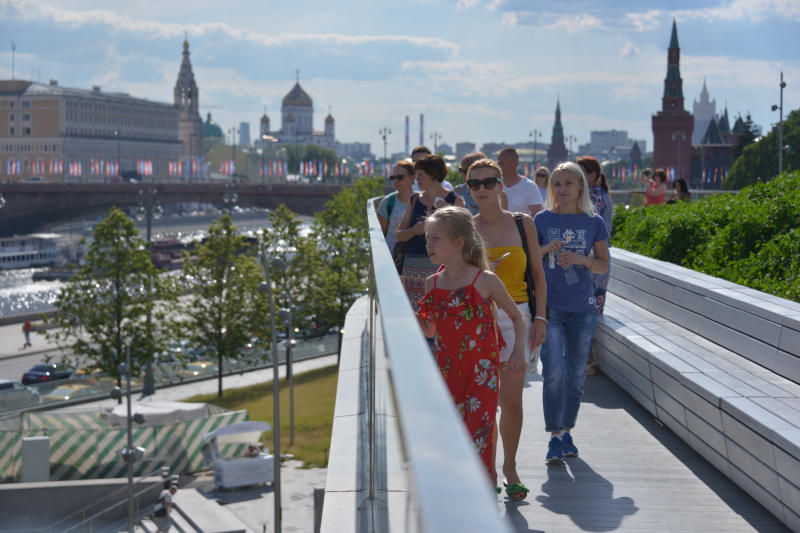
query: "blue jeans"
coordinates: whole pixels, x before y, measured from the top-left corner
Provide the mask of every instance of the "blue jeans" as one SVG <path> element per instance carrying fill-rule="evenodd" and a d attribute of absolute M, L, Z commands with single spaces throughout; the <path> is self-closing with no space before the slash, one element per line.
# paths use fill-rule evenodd
<path fill-rule="evenodd" d="M 547 432 L 554 432 L 574 427 L 584 390 L 585 370 L 598 318 L 596 309 L 579 312 L 568 312 L 551 309 L 546 331 L 546 339 L 541 352 L 543 387 L 543 408 Z"/>

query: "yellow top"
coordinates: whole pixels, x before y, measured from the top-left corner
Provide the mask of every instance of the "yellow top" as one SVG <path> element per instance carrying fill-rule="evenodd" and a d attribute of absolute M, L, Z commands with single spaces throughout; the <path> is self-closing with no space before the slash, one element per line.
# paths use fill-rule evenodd
<path fill-rule="evenodd" d="M 496 260 L 504 254 L 510 252 L 494 269 L 494 273 L 499 277 L 505 286 L 511 297 L 517 303 L 528 302 L 527 285 L 525 281 L 526 257 L 522 246 L 502 246 L 500 247 L 490 247 L 485 249 L 491 266 L 495 260 Z"/>

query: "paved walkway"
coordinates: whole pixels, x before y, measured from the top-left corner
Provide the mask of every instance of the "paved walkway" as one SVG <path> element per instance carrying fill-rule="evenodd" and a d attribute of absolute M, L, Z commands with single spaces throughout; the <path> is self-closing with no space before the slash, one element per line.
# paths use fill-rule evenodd
<path fill-rule="evenodd" d="M 777 519 L 665 427 L 608 378 L 601 375 L 587 378 L 584 399 L 573 436 L 580 453 L 580 458 L 568 459 L 564 465 L 549 467 L 544 462 L 549 434 L 545 432 L 541 406 L 542 383 L 539 376 L 529 374 L 524 394 L 525 418 L 517 461 L 519 474 L 531 491 L 526 501 L 517 503 L 498 497 L 500 511 L 517 532 L 621 531 L 626 532 L 703 532 L 788 531 Z M 502 450 L 498 451 L 498 472 L 502 461 Z"/>

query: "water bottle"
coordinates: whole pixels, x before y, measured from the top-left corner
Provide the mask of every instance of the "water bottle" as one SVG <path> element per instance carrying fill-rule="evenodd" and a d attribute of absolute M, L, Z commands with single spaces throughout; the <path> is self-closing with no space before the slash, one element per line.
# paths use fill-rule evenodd
<path fill-rule="evenodd" d="M 566 284 L 571 285 L 575 284 L 579 282 L 579 277 L 574 265 L 569 265 L 563 269 Z"/>

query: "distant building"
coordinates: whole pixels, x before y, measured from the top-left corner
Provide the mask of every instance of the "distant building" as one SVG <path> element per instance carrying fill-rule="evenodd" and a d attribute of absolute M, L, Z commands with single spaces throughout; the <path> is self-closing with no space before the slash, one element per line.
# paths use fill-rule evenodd
<path fill-rule="evenodd" d="M 455 153 L 456 157 L 459 161 L 467 154 L 475 151 L 476 147 L 475 143 L 467 142 L 455 143 Z"/>
<path fill-rule="evenodd" d="M 179 116 L 184 110 L 173 104 L 155 102 L 121 93 L 102 92 L 99 85 L 90 90 L 62 87 L 53 79 L 47 85 L 21 80 L 2 80 L 0 84 L 0 180 L 22 180 L 32 177 L 40 177 L 49 182 L 82 181 L 104 181 L 118 178 L 117 162 L 121 176 L 135 174 L 143 160 L 153 178 L 168 179 L 168 162 L 182 158 L 182 143 L 179 137 Z"/>
<path fill-rule="evenodd" d="M 280 143 L 301 145 L 312 144 L 326 148 L 336 150 L 335 130 L 335 121 L 330 112 L 325 119 L 323 131 L 314 131 L 313 126 L 313 117 L 314 111 L 312 99 L 304 89 L 299 85 L 299 73 L 296 83 L 282 100 L 281 115 L 281 129 L 276 131 L 270 130 L 270 120 L 265 111 L 260 121 L 260 134 L 265 135 L 270 135 L 276 138 Z"/>
<path fill-rule="evenodd" d="M 688 178 L 691 169 L 692 147 L 692 136 L 694 125 L 694 119 L 690 113 L 684 109 L 684 98 L 682 88 L 682 79 L 680 73 L 680 49 L 678 41 L 676 22 L 673 20 L 672 32 L 668 52 L 668 64 L 667 73 L 664 83 L 664 91 L 662 99 L 662 110 L 652 117 L 652 127 L 654 140 L 653 155 L 655 168 L 675 168 L 675 178 Z"/>
<path fill-rule="evenodd" d="M 199 90 L 194 77 L 190 57 L 188 40 L 184 40 L 183 45 L 182 60 L 174 91 L 174 104 L 179 110 L 178 136 L 181 142 L 181 158 L 186 159 L 197 157 L 202 157 L 202 140 L 203 124 L 199 112 Z"/>
<path fill-rule="evenodd" d="M 637 142 L 634 143 L 629 153 L 628 158 L 631 164 L 631 165 L 635 165 L 642 168 L 642 153 Z"/>
<path fill-rule="evenodd" d="M 220 126 L 212 121 L 211 113 L 208 111 L 206 120 L 203 124 L 203 153 L 207 153 L 210 150 L 218 145 L 225 143 L 225 136 Z"/>
<path fill-rule="evenodd" d="M 453 153 L 453 149 L 451 145 L 444 143 L 442 143 L 437 145 L 437 153 L 441 152 L 446 155 L 452 155 Z"/>
<path fill-rule="evenodd" d="M 693 147 L 691 163 L 691 178 L 687 180 L 692 188 L 721 188 L 723 180 L 733 162 L 731 151 L 731 145 L 723 139 L 717 120 L 712 117 L 699 143 Z"/>
<path fill-rule="evenodd" d="M 692 144 L 696 145 L 700 144 L 708 127 L 710 122 L 716 117 L 716 100 L 710 100 L 705 78 L 704 77 L 703 87 L 700 94 L 700 100 L 693 100 L 693 106 L 694 128 L 692 136 Z"/>
<path fill-rule="evenodd" d="M 568 157 L 568 152 L 564 142 L 563 127 L 561 121 L 561 117 L 560 102 L 557 101 L 557 105 L 555 113 L 555 118 L 550 145 L 547 151 L 547 166 L 551 171 L 561 162 L 567 161 Z"/>
<path fill-rule="evenodd" d="M 595 130 L 590 132 L 590 142 L 579 146 L 577 151 L 581 155 L 589 155 L 595 157 L 600 160 L 611 160 L 628 157 L 629 154 L 634 144 L 638 144 L 640 152 L 646 151 L 646 140 L 629 139 L 627 131 L 621 130 L 609 130 L 599 131 Z"/>
<path fill-rule="evenodd" d="M 374 159 L 374 157 L 371 151 L 371 147 L 370 143 L 364 143 L 355 142 L 351 143 L 337 143 L 335 148 L 339 156 L 350 158 L 355 160 Z"/>
<path fill-rule="evenodd" d="M 247 122 L 241 122 L 239 128 L 239 145 L 245 146 L 249 146 L 251 144 L 250 131 L 250 124 Z"/>

